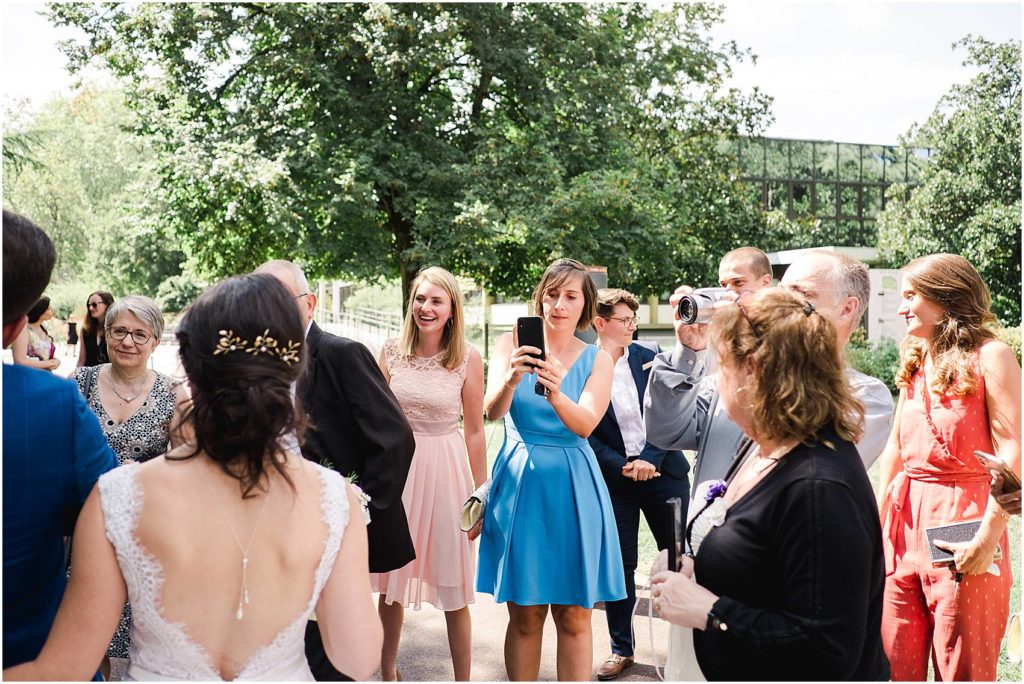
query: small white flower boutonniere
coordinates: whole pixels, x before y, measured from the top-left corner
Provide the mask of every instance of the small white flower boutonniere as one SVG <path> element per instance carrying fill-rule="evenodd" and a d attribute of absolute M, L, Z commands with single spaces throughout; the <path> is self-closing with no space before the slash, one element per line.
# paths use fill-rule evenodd
<path fill-rule="evenodd" d="M 351 473 L 345 478 L 355 495 L 357 500 L 361 506 L 365 524 L 369 524 L 371 520 L 369 509 L 369 505 L 371 501 L 371 497 L 362 490 L 356 483 L 358 477 L 356 473 Z"/>

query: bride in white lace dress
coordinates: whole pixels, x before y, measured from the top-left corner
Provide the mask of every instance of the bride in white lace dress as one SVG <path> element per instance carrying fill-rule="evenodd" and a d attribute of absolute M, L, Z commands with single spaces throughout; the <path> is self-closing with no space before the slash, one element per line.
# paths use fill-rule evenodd
<path fill-rule="evenodd" d="M 91 679 L 117 626 L 126 597 L 134 610 L 128 678 L 139 680 L 313 680 L 303 650 L 306 621 L 315 609 L 328 655 L 335 667 L 357 680 L 369 678 L 379 663 L 382 632 L 370 592 L 365 522 L 354 493 L 340 476 L 280 446 L 302 422 L 293 407 L 290 389 L 300 370 L 302 329 L 294 303 L 284 287 L 270 275 L 251 275 L 228 279 L 198 298 L 178 328 L 182 362 L 192 386 L 193 405 L 185 420 L 191 442 L 147 463 L 124 466 L 102 477 L 81 511 L 74 538 L 75 562 L 68 587 L 49 638 L 36 661 L 4 671 L 4 679 Z"/>

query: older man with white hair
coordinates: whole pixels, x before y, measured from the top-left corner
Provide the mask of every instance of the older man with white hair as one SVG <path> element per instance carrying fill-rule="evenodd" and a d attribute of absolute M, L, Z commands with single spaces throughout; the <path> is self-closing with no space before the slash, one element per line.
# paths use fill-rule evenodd
<path fill-rule="evenodd" d="M 675 349 L 658 355 L 651 370 L 644 412 L 648 440 L 659 448 L 697 450 L 698 456 L 693 481 L 695 494 L 702 483 L 724 477 L 735 461 L 746 453 L 750 443 L 718 403 L 716 376 L 706 372 L 706 325 L 684 325 L 675 313 L 675 321 L 678 343 Z M 833 318 L 841 348 L 845 346 L 866 309 L 870 291 L 867 266 L 843 254 L 814 249 L 803 254 L 787 270 L 779 284 L 805 295 L 822 314 Z M 891 395 L 884 383 L 846 366 L 846 374 L 856 397 L 864 406 L 864 433 L 857 447 L 866 468 L 880 456 L 891 429 L 894 407 Z"/>
<path fill-rule="evenodd" d="M 328 464 L 344 476 L 355 474 L 357 483 L 370 497 L 368 535 L 370 572 L 384 573 L 401 567 L 416 558 L 402 497 L 415 446 L 412 430 L 370 351 L 361 343 L 325 332 L 313 321 L 317 300 L 301 268 L 289 261 L 274 260 L 261 265 L 256 272 L 274 275 L 292 292 L 306 328 L 306 367 L 298 384 L 297 393 L 312 422 L 301 450 L 308 460 Z M 306 652 L 312 672 L 317 680 L 335 681 L 349 678 L 336 670 L 326 658 L 317 624 L 311 620 L 306 630 Z"/>
<path fill-rule="evenodd" d="M 867 267 L 861 262 L 845 254 L 823 250 L 814 250 L 802 254 L 788 267 L 779 284 L 802 295 L 821 313 L 831 317 L 835 325 L 840 349 L 845 349 L 853 332 L 857 328 L 869 302 L 870 284 Z M 870 467 L 882 452 L 890 433 L 894 411 L 894 405 L 891 393 L 883 382 L 858 371 L 847 364 L 845 372 L 855 396 L 864 406 L 864 433 L 856 446 L 866 468 Z"/>

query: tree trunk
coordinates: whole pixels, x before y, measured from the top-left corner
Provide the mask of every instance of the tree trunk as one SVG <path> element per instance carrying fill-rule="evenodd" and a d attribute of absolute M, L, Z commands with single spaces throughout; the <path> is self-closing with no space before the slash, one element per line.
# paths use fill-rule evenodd
<path fill-rule="evenodd" d="M 394 208 L 394 195 L 382 193 L 380 203 L 386 214 L 388 227 L 395 238 L 394 254 L 401 281 L 402 301 L 402 313 L 404 314 L 411 296 L 410 288 L 413 280 L 418 270 L 418 265 L 410 260 L 407 254 L 412 242 L 412 226 L 410 221 L 398 213 Z"/>

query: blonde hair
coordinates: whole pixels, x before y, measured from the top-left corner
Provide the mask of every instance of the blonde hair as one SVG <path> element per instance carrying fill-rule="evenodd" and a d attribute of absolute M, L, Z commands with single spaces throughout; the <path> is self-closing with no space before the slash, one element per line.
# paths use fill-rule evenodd
<path fill-rule="evenodd" d="M 934 363 L 929 382 L 929 390 L 941 395 L 949 391 L 962 397 L 977 392 L 978 380 L 973 361 L 973 354 L 986 340 L 996 338 L 990 327 L 998 321 L 990 310 L 991 298 L 988 288 L 972 265 L 961 255 L 940 253 L 916 258 L 903 268 L 903 274 L 911 288 L 923 298 L 943 309 L 945 315 L 937 324 L 931 340 L 927 341 L 907 335 L 901 346 L 901 364 L 896 376 L 896 384 L 900 387 L 910 387 L 913 375 L 923 364 L 925 354 L 929 348 Z"/>
<path fill-rule="evenodd" d="M 459 367 L 463 361 L 466 353 L 466 345 L 464 333 L 464 303 L 462 294 L 456 279 L 449 271 L 436 266 L 425 268 L 417 274 L 410 287 L 410 297 L 401 332 L 399 344 L 400 353 L 406 356 L 414 356 L 419 339 L 419 329 L 414 320 L 413 307 L 417 290 L 425 282 L 438 286 L 447 294 L 451 302 L 451 317 L 443 329 L 441 343 L 442 365 L 451 371 Z"/>
<path fill-rule="evenodd" d="M 834 326 L 829 317 L 821 315 L 801 297 L 783 288 L 773 287 L 740 296 L 735 306 L 727 306 L 718 310 L 712 320 L 710 336 L 723 365 L 733 369 L 752 367 L 747 383 L 752 411 L 753 431 L 760 437 L 777 441 L 793 439 L 808 443 L 821 429 L 831 426 L 841 438 L 856 443 L 862 432 L 863 406 L 854 396 L 847 380 Z"/>
<path fill-rule="evenodd" d="M 576 326 L 577 331 L 583 331 L 589 328 L 597 314 L 597 290 L 585 266 L 577 260 L 563 258 L 553 261 L 547 268 L 533 294 L 532 300 L 534 315 L 543 317 L 543 301 L 545 293 L 551 289 L 557 289 L 564 285 L 571 277 L 582 277 L 581 288 L 584 299 L 584 303 L 580 318 Z"/>

